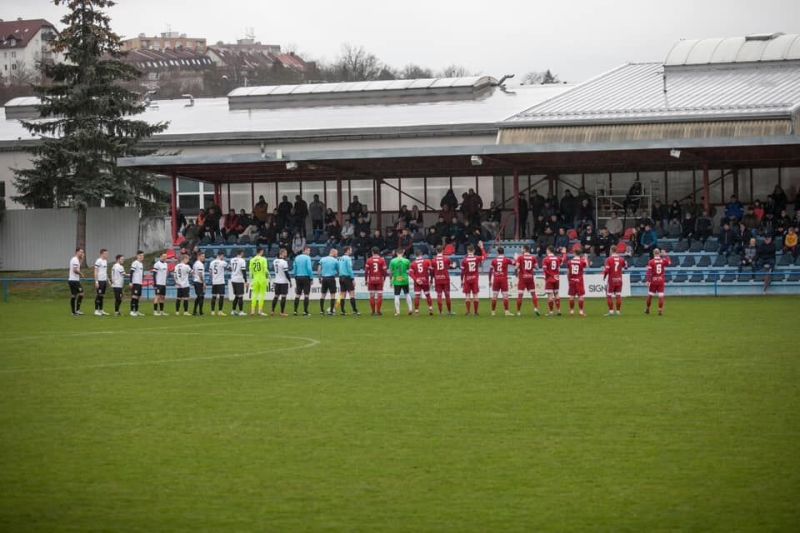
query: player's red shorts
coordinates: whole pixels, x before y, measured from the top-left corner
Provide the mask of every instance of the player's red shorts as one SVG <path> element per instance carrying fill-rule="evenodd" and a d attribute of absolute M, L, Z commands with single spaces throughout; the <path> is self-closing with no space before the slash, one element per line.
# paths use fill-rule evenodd
<path fill-rule="evenodd" d="M 650 282 L 648 291 L 651 293 L 661 293 L 665 292 L 665 280 L 659 280 L 657 281 L 652 281 Z"/>
<path fill-rule="evenodd" d="M 492 287 L 492 291 L 497 291 L 508 292 L 508 278 L 493 278 Z"/>
<path fill-rule="evenodd" d="M 535 291 L 535 282 L 534 278 L 518 278 L 518 291 L 524 291 L 526 290 L 531 291 Z"/>
<path fill-rule="evenodd" d="M 415 281 L 414 284 L 414 288 L 415 292 L 424 292 L 429 293 L 431 290 L 430 282 L 428 281 Z"/>
<path fill-rule="evenodd" d="M 569 296 L 585 296 L 585 286 L 583 281 L 577 280 L 569 280 L 569 285 L 568 292 Z"/>
<path fill-rule="evenodd" d="M 450 284 L 450 280 L 440 280 L 436 279 L 435 282 L 435 289 L 437 293 L 449 293 L 451 285 Z"/>
<path fill-rule="evenodd" d="M 558 292 L 560 287 L 560 278 L 547 278 L 545 282 L 545 291 L 553 291 Z"/>
<path fill-rule="evenodd" d="M 467 294 L 479 294 L 479 280 L 476 278 L 473 279 L 465 279 L 463 283 L 463 292 Z"/>
<path fill-rule="evenodd" d="M 622 279 L 608 279 L 607 286 L 607 294 L 616 294 L 622 292 L 623 283 Z"/>
<path fill-rule="evenodd" d="M 381 281 L 369 281 L 368 284 L 368 291 L 382 291 L 385 284 Z"/>

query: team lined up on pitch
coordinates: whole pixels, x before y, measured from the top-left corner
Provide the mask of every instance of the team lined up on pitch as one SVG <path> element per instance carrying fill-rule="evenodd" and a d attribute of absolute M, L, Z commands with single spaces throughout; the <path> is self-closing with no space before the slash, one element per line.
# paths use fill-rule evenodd
<path fill-rule="evenodd" d="M 348 315 L 345 302 L 349 300 L 352 315 L 361 316 L 357 304 L 351 246 L 346 246 L 340 258 L 336 248 L 320 260 L 315 273 L 308 246 L 295 257 L 291 269 L 287 260 L 288 251 L 283 248 L 272 262 L 272 272 L 261 248 L 247 261 L 241 249 L 229 262 L 222 251 L 209 264 L 211 287 L 211 315 L 225 316 L 226 273 L 230 273 L 233 296 L 231 316 L 246 316 L 243 297 L 249 290 L 251 297 L 249 315 L 263 317 L 267 293 L 272 282 L 274 293 L 271 305 L 271 315 L 287 316 L 286 306 L 290 285 L 295 283 L 294 315 L 309 316 L 311 286 L 317 281 L 320 286 L 320 315 L 336 316 L 337 291 L 340 315 Z M 364 279 L 368 289 L 371 316 L 382 316 L 385 279 L 389 277 L 393 288 L 395 317 L 401 315 L 401 295 L 405 298 L 408 315 L 419 314 L 422 296 L 426 299 L 428 314 L 454 315 L 451 299 L 451 270 L 457 266 L 439 245 L 433 258 L 426 258 L 421 250 L 416 250 L 413 261 L 404 256 L 404 250 L 398 249 L 388 265 L 376 247 L 365 264 Z M 510 309 L 509 277 L 513 268 L 517 277 L 516 315 L 521 316 L 526 293 L 530 294 L 535 315 L 541 316 L 535 282 L 539 259 L 527 244 L 514 259 L 505 256 L 503 246 L 498 247 L 488 269 L 491 292 L 491 314 L 496 315 L 498 298 L 502 298 L 503 311 L 506 316 L 514 316 Z M 570 258 L 565 248 L 560 248 L 558 256 L 550 246 L 541 262 L 548 308 L 547 316 L 561 316 L 560 279 L 562 267 L 566 265 L 570 314 L 574 314 L 577 301 L 578 316 L 585 316 L 584 304 L 585 288 L 584 273 L 590 263 L 579 248 Z M 176 288 L 175 314 L 204 316 L 206 284 L 205 252 L 200 251 L 192 265 L 188 255 L 182 255 L 172 274 Z M 145 316 L 139 309 L 145 276 L 144 255 L 140 250 L 127 273 L 123 265 L 125 258 L 118 254 L 111 268 L 111 286 L 114 296 L 114 314 L 120 317 L 126 278 L 130 286 L 130 316 Z M 466 315 L 479 316 L 479 280 L 482 263 L 488 258 L 482 242 L 477 248 L 470 245 L 460 264 L 460 280 L 465 299 Z M 628 264 L 612 245 L 603 273 L 609 316 L 621 315 L 623 276 Z M 645 313 L 649 314 L 654 295 L 658 297 L 658 314 L 663 315 L 666 273 L 671 260 L 656 248 L 648 264 L 646 278 L 649 284 Z M 168 316 L 165 308 L 169 270 L 166 253 L 162 253 L 150 270 L 154 287 L 153 312 L 154 316 Z M 108 250 L 102 249 L 94 264 L 95 316 L 109 316 L 103 307 L 108 285 Z M 73 316 L 80 316 L 83 297 L 81 265 L 86 252 L 79 247 L 69 266 L 70 307 Z M 193 287 L 195 295 L 192 312 L 188 309 Z M 436 293 L 436 307 L 433 302 L 432 287 Z"/>

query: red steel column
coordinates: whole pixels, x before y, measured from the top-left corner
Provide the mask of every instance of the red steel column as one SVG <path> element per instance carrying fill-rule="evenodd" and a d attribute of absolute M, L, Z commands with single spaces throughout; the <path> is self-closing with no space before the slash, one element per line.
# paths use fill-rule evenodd
<path fill-rule="evenodd" d="M 520 231 L 520 224 L 519 201 L 519 173 L 517 169 L 514 169 L 513 176 L 514 211 L 515 223 L 514 239 L 519 241 Z"/>
<path fill-rule="evenodd" d="M 708 164 L 704 162 L 703 167 L 703 188 L 704 198 L 703 207 L 705 211 L 710 213 L 710 192 L 709 173 Z"/>
<path fill-rule="evenodd" d="M 222 208 L 221 201 L 221 184 L 215 182 L 214 187 L 214 204 L 220 208 L 221 209 Z"/>
<path fill-rule="evenodd" d="M 175 173 L 172 173 L 171 178 L 171 221 L 172 237 L 173 243 L 177 240 L 178 232 L 178 218 L 177 195 L 177 178 Z"/>
<path fill-rule="evenodd" d="M 382 232 L 382 198 L 381 194 L 382 180 L 380 179 L 375 179 L 375 183 L 376 207 L 376 215 L 377 219 L 375 229 L 380 229 Z"/>
<path fill-rule="evenodd" d="M 340 177 L 336 177 L 337 204 L 338 202 L 338 219 L 340 226 L 343 226 L 343 218 L 342 199 L 343 201 L 342 194 L 342 182 Z"/>

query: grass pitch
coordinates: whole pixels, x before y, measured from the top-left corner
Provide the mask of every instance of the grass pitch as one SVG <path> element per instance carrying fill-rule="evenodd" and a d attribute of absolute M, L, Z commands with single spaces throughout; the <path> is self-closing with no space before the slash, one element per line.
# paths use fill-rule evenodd
<path fill-rule="evenodd" d="M 225 317 L 71 318 L 67 301 L 14 300 L 0 308 L 0 530 L 235 531 L 355 530 L 360 531 L 516 531 L 795 530 L 800 520 L 800 362 L 798 343 L 798 298 L 668 299 L 665 317 L 642 316 L 643 300 L 627 299 L 622 318 L 603 318 L 604 302 L 588 303 L 589 318 L 532 318 L 521 318 L 489 317 L 486 302 L 480 318 L 399 317 L 253 319 Z"/>

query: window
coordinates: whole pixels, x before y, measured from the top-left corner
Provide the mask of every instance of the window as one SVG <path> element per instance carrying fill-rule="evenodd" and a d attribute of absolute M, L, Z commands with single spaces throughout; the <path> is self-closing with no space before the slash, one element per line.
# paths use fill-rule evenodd
<path fill-rule="evenodd" d="M 363 205 L 367 205 L 371 211 L 374 207 L 373 186 L 373 180 L 350 180 L 350 202 L 354 196 L 358 196 L 359 202 Z M 345 186 L 343 182 L 343 187 Z"/>
<path fill-rule="evenodd" d="M 5 181 L 0 181 L 0 198 L 5 198 L 6 194 L 5 187 L 6 189 L 6 185 Z"/>
<path fill-rule="evenodd" d="M 424 180 L 421 178 L 404 178 L 402 181 L 402 192 L 400 200 L 400 205 L 406 205 L 410 210 L 415 205 L 421 210 L 425 210 L 424 202 L 425 200 Z"/>
<path fill-rule="evenodd" d="M 300 194 L 300 187 L 299 182 L 278 182 L 278 200 L 279 204 L 283 199 L 283 195 L 287 196 L 290 203 L 294 204 L 296 196 Z"/>
<path fill-rule="evenodd" d="M 309 182 L 304 182 L 302 195 L 304 200 L 309 204 L 313 202 L 313 198 L 314 194 L 319 195 L 320 200 L 324 202 L 324 196 L 323 181 L 311 181 Z"/>
<path fill-rule="evenodd" d="M 17 64 L 15 63 L 16 64 L 12 64 L 12 70 L 16 70 L 17 68 Z"/>
<path fill-rule="evenodd" d="M 446 194 L 450 186 L 450 179 L 447 177 L 443 178 L 427 178 L 427 200 L 429 205 L 434 209 L 439 209 L 442 200 Z"/>
<path fill-rule="evenodd" d="M 16 51 L 12 51 L 11 53 L 11 57 L 14 58 L 16 58 Z M 11 43 L 13 47 L 14 44 L 14 41 L 12 39 Z"/>
<path fill-rule="evenodd" d="M 194 180 L 190 180 L 181 178 L 178 181 L 178 191 L 182 193 L 191 192 L 199 192 L 200 182 Z"/>
<path fill-rule="evenodd" d="M 381 185 L 381 189 L 382 211 L 398 211 L 400 204 L 400 196 L 397 188 L 399 185 L 399 179 L 385 179 L 383 184 Z"/>

